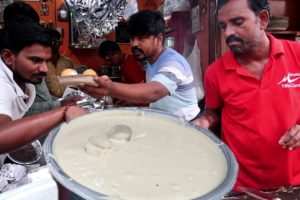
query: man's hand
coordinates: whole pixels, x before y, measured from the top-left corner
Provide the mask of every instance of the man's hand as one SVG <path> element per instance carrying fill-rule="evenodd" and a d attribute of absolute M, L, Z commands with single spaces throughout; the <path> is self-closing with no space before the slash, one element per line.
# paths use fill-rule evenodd
<path fill-rule="evenodd" d="M 65 114 L 65 117 L 67 122 L 71 121 L 71 120 L 86 114 L 88 114 L 88 111 L 85 110 L 81 108 L 74 106 L 72 106 L 68 108 Z"/>
<path fill-rule="evenodd" d="M 206 129 L 209 129 L 209 122 L 205 117 L 202 117 L 198 118 L 192 121 L 191 123 L 197 126 L 199 126 Z"/>
<path fill-rule="evenodd" d="M 95 82 L 96 82 L 100 85 L 97 87 L 85 85 L 80 87 L 80 91 L 81 90 L 84 92 L 97 99 L 100 99 L 105 96 L 111 96 L 109 95 L 112 83 L 111 79 L 108 76 L 104 75 L 99 77 L 97 76 L 94 78 Z"/>
<path fill-rule="evenodd" d="M 285 149 L 293 150 L 294 149 L 300 146 L 300 125 L 296 125 L 289 130 L 280 138 L 279 143 Z"/>
<path fill-rule="evenodd" d="M 206 129 L 211 129 L 215 127 L 219 122 L 220 118 L 220 114 L 221 110 L 220 108 L 216 108 L 212 109 L 213 108 L 208 108 L 206 107 L 203 112 L 201 116 L 201 117 L 198 118 L 192 121 L 191 123 L 197 126 L 199 126 Z"/>

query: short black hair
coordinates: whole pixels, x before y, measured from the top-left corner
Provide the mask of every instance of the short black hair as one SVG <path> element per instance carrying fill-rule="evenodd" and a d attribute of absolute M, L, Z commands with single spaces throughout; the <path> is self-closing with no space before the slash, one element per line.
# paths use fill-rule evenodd
<path fill-rule="evenodd" d="M 61 39 L 61 35 L 60 32 L 55 29 L 47 29 L 48 32 L 52 38 L 57 39 Z"/>
<path fill-rule="evenodd" d="M 104 59 L 107 54 L 107 53 L 112 52 L 121 52 L 121 50 L 119 46 L 116 42 L 109 40 L 105 40 L 107 41 L 103 41 L 99 46 L 98 51 L 99 56 Z"/>
<path fill-rule="evenodd" d="M 9 26 L 5 26 L 1 31 L 0 40 L 0 51 L 4 49 L 8 49 L 14 53 L 16 54 L 18 53 L 26 47 L 32 46 L 34 44 L 39 44 L 47 47 L 51 47 L 52 43 L 52 39 L 50 35 L 44 27 L 34 22 L 28 21 L 30 22 L 11 22 Z"/>
<path fill-rule="evenodd" d="M 35 10 L 28 4 L 22 1 L 16 1 L 6 6 L 3 12 L 4 27 L 5 26 L 9 25 L 12 21 L 18 21 L 22 22 L 22 20 L 31 20 L 32 22 L 39 23 L 40 19 L 39 16 Z"/>
<path fill-rule="evenodd" d="M 53 47 L 59 48 L 61 44 L 61 36 L 60 32 L 55 29 L 47 29 L 48 34 L 51 36 L 52 43 Z"/>
<path fill-rule="evenodd" d="M 270 10 L 269 1 L 267 0 L 247 0 L 248 2 L 248 4 L 250 8 L 256 15 L 260 13 L 259 12 L 263 10 L 267 10 L 270 14 Z M 223 6 L 229 2 L 229 0 L 218 0 L 217 6 L 217 10 L 221 9 Z"/>
<path fill-rule="evenodd" d="M 152 35 L 156 36 L 160 33 L 165 34 L 165 21 L 162 14 L 161 13 L 157 11 L 148 10 L 144 10 L 131 15 L 130 17 L 127 24 L 128 33 L 131 37 L 142 36 L 148 36 Z"/>

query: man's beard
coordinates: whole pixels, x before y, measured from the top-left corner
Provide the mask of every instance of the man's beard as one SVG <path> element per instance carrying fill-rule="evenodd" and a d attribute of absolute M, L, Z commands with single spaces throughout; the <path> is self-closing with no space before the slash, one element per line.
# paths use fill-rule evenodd
<path fill-rule="evenodd" d="M 251 52 L 251 51 L 255 45 L 253 44 L 249 41 L 244 40 L 244 39 L 237 36 L 232 36 L 234 35 L 230 36 L 226 39 L 226 43 L 230 49 L 234 54 L 245 54 Z M 230 45 L 231 42 L 238 42 L 241 44 L 239 45 Z"/>
<path fill-rule="evenodd" d="M 31 77 L 31 79 L 28 79 L 23 77 L 18 74 L 13 75 L 17 78 L 17 79 L 22 81 L 22 82 L 34 84 L 40 84 L 43 80 L 43 78 L 48 74 L 44 73 L 35 73 L 37 74 L 33 74 Z"/>

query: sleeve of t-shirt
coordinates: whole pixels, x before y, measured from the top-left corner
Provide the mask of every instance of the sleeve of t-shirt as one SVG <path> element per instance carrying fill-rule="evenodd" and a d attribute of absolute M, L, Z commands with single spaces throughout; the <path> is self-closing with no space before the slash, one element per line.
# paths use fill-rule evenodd
<path fill-rule="evenodd" d="M 38 114 L 49 111 L 56 108 L 60 107 L 60 102 L 58 101 L 45 101 L 43 102 L 34 102 L 29 109 L 25 114 L 25 116 L 31 116 L 37 114 Z"/>
<path fill-rule="evenodd" d="M 15 91 L 12 91 L 13 89 L 10 85 L 6 84 L 1 84 L 0 97 L 0 114 L 10 116 L 8 117 L 12 117 L 12 111 L 13 101 L 14 101 L 12 96 L 8 94 L 13 94 L 11 93 Z"/>
<path fill-rule="evenodd" d="M 163 67 L 160 68 L 157 74 L 153 77 L 151 81 L 156 81 L 160 83 L 166 87 L 169 91 L 170 95 L 172 95 L 176 90 L 179 84 L 181 83 L 185 76 L 183 72 L 183 67 L 177 62 L 173 61 L 171 62 L 165 63 Z"/>
<path fill-rule="evenodd" d="M 213 71 L 208 69 L 205 74 L 204 79 L 205 97 L 205 102 L 207 107 L 213 109 L 222 107 L 223 103 L 218 85 L 218 80 L 216 74 L 213 73 Z"/>

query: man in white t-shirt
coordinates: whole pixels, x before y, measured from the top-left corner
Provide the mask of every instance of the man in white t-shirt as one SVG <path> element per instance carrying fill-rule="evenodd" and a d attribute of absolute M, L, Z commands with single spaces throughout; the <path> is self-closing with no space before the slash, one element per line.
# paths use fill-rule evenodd
<path fill-rule="evenodd" d="M 111 81 L 107 76 L 96 77 L 95 80 L 100 87 L 83 86 L 82 90 L 94 97 L 99 98 L 105 96 L 110 96 L 133 103 L 149 103 L 149 107 L 158 110 L 168 112 L 190 121 L 196 118 L 200 115 L 200 108 L 198 107 L 193 75 L 190 66 L 183 56 L 174 50 L 163 46 L 165 30 L 165 22 L 161 13 L 155 11 L 143 10 L 130 16 L 128 23 L 128 32 L 131 38 L 131 46 L 136 59 L 140 60 L 145 59 L 148 61 L 146 68 L 146 83 L 132 84 L 124 84 Z"/>
<path fill-rule="evenodd" d="M 14 120 L 22 118 L 24 114 L 32 104 L 35 98 L 35 90 L 33 85 L 31 84 L 25 84 L 25 90 L 23 91 L 15 81 L 13 76 L 13 72 L 9 69 L 3 61 L 4 60 L 0 59 L 0 99 L 1 104 L 0 105 L 0 113 L 4 115 L 10 116 L 12 120 Z"/>
<path fill-rule="evenodd" d="M 25 113 L 33 102 L 35 97 L 35 93 L 34 84 L 40 83 L 45 76 L 48 70 L 47 63 L 52 56 L 51 48 L 52 40 L 45 28 L 36 23 L 29 21 L 27 22 L 20 20 L 24 23 L 14 22 L 0 30 L 0 50 L 1 54 L 0 63 L 0 148 L 0 155 L 16 149 L 37 139 L 45 134 L 50 130 L 61 122 L 70 120 L 81 115 L 86 114 L 86 111 L 75 106 L 66 106 L 47 112 L 29 117 L 22 118 Z M 0 157 L 0 165 L 2 164 Z"/>

